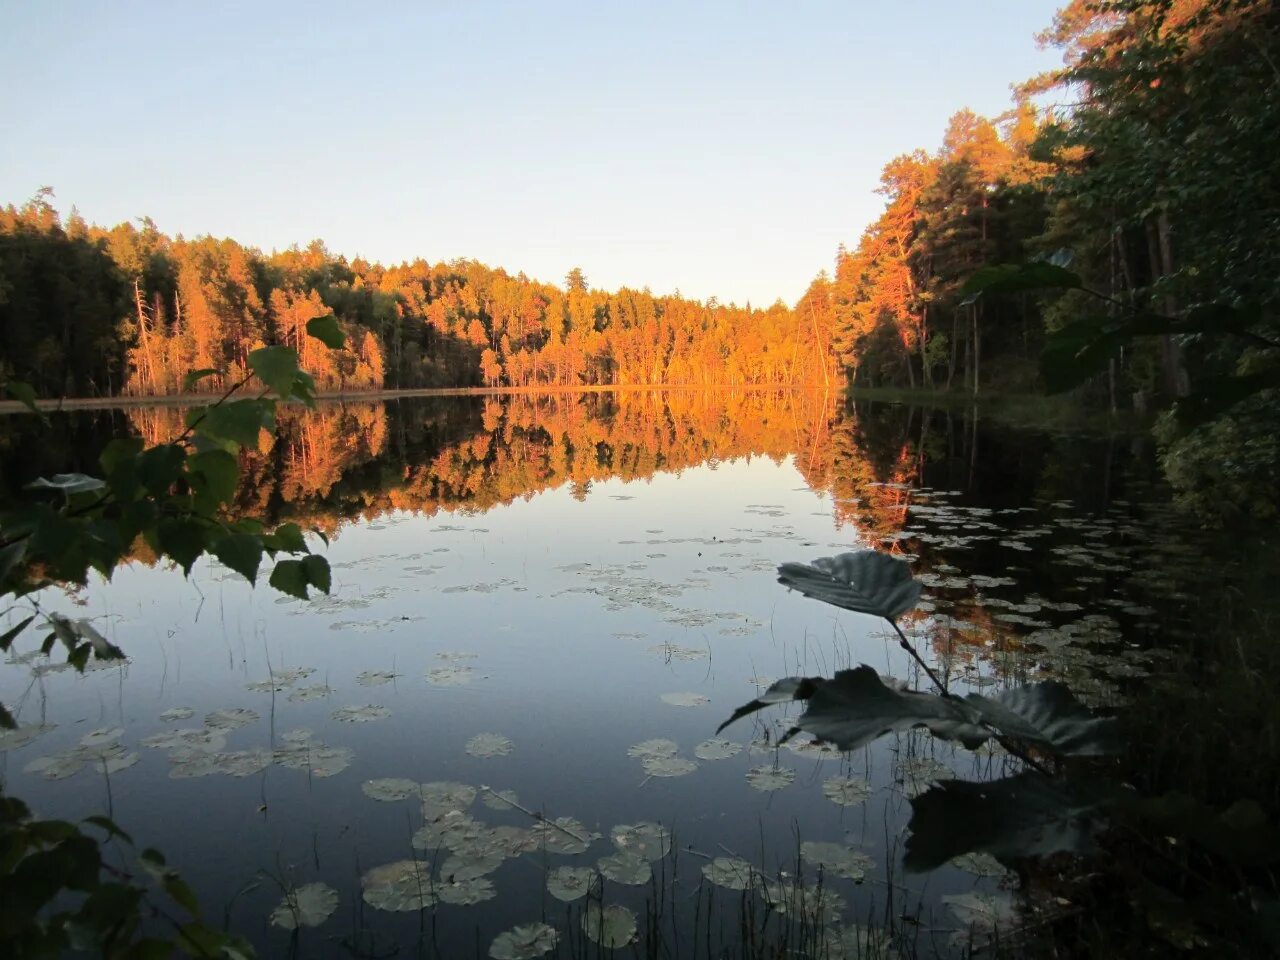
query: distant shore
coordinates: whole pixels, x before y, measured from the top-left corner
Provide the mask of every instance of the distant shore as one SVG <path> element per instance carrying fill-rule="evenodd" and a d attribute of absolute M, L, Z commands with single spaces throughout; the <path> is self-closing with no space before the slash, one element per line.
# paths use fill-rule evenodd
<path fill-rule="evenodd" d="M 317 392 L 317 400 L 325 402 L 370 401 L 416 397 L 484 396 L 543 394 L 601 393 L 632 391 L 704 391 L 825 390 L 838 393 L 838 388 L 809 383 L 778 383 L 774 384 L 648 384 L 626 385 L 544 385 L 520 387 L 472 387 L 397 389 L 372 391 Z M 43 411 L 131 408 L 143 406 L 195 406 L 217 400 L 218 394 L 201 393 L 157 396 L 122 396 L 37 399 L 36 406 Z M 0 415 L 25 412 L 27 408 L 18 401 L 0 399 Z"/>

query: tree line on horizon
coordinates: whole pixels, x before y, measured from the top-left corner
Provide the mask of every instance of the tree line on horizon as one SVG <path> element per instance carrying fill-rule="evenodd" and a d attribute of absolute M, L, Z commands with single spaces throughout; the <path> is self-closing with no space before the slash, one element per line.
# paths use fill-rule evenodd
<path fill-rule="evenodd" d="M 1069 0 L 1039 40 L 1064 50 L 1064 67 L 1018 86 L 1014 109 L 993 119 L 963 109 L 951 118 L 939 148 L 894 157 L 881 173 L 885 209 L 852 249 L 838 250 L 833 274 L 821 271 L 795 306 L 742 307 L 624 288 L 613 293 L 591 288 L 578 268 L 559 287 L 468 260 L 388 266 L 333 254 L 321 241 L 268 254 L 228 239 L 168 237 L 148 219 L 107 228 L 88 225 L 74 210 L 63 222 L 45 189 L 25 205 L 0 209 L 0 377 L 25 380 L 44 396 L 177 394 L 190 370 L 217 370 L 199 388 L 216 392 L 245 374 L 247 353 L 264 344 L 294 345 L 322 391 L 492 386 L 853 384 L 946 390 L 1037 390 L 1046 337 L 1082 316 L 1143 306 L 1172 315 L 1209 303 L 1254 304 L 1272 312 L 1280 294 L 1280 202 L 1273 158 L 1280 154 L 1280 26 L 1272 6 L 1259 0 Z M 1191 378 L 1233 371 L 1244 359 L 1239 345 L 1191 344 L 1166 336 L 1113 359 L 1091 389 L 1118 407 L 1129 395 L 1179 397 Z M 1078 290 L 973 299 L 964 295 L 965 280 L 986 265 L 1063 258 L 1105 302 Z M 347 335 L 344 348 L 333 351 L 304 335 L 309 319 L 335 314 Z M 1038 107 L 1036 97 L 1052 92 L 1075 99 L 1068 107 Z"/>

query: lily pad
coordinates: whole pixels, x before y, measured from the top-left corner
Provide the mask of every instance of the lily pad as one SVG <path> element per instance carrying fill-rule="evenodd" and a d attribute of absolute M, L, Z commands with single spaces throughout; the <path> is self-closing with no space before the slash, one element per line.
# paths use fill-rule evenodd
<path fill-rule="evenodd" d="M 272 924 L 290 930 L 300 927 L 313 927 L 318 926 L 328 919 L 336 909 L 338 902 L 338 895 L 336 890 L 321 882 L 315 882 L 300 887 L 288 893 L 272 913 L 270 919 Z"/>
<path fill-rule="evenodd" d="M 475 678 L 475 671 L 469 667 L 456 667 L 448 667 L 434 668 L 427 673 L 427 681 L 435 685 L 446 686 L 458 686 L 468 684 Z"/>
<path fill-rule="evenodd" d="M 1012 898 L 1005 894 L 969 893 L 965 894 L 943 896 L 942 900 L 964 928 L 953 935 L 953 942 L 964 943 L 976 938 L 990 939 L 998 930 L 1012 928 L 1017 922 L 1017 912 Z"/>
<path fill-rule="evenodd" d="M 746 776 L 748 784 L 754 789 L 765 792 L 779 790 L 791 784 L 795 778 L 795 771 L 791 769 L 772 766 L 760 766 L 751 769 Z"/>
<path fill-rule="evenodd" d="M 476 788 L 469 785 L 455 782 L 431 782 L 420 785 L 423 817 L 427 820 L 434 820 L 448 812 L 464 810 L 474 802 L 477 793 Z"/>
<path fill-rule="evenodd" d="M 440 902 L 455 905 L 472 905 L 492 899 L 497 895 L 491 881 L 484 876 L 437 882 L 435 892 Z"/>
<path fill-rule="evenodd" d="M 666 756 L 664 757 L 649 757 L 643 760 L 643 768 L 649 777 L 672 778 L 686 775 L 695 771 L 698 765 L 694 762 L 683 758 Z"/>
<path fill-rule="evenodd" d="M 674 756 L 678 751 L 679 747 L 675 742 L 668 739 L 657 738 L 644 741 L 636 744 L 627 750 L 629 756 L 642 759 L 654 757 L 667 757 Z"/>
<path fill-rule="evenodd" d="M 361 706 L 350 706 L 337 709 L 331 715 L 332 719 L 341 722 L 353 723 L 362 722 L 368 722 L 390 716 L 390 710 L 385 707 L 374 705 L 363 705 Z"/>
<path fill-rule="evenodd" d="M 84 760 L 65 753 L 58 753 L 31 761 L 24 768 L 25 772 L 37 774 L 49 780 L 61 780 L 79 773 L 85 766 Z"/>
<path fill-rule="evenodd" d="M 588 894 L 596 872 L 591 868 L 562 866 L 552 869 L 547 876 L 547 888 L 550 894 L 559 900 L 569 903 Z"/>
<path fill-rule="evenodd" d="M 902 761 L 898 767 L 898 774 L 904 795 L 909 798 L 914 798 L 919 796 L 932 785 L 941 781 L 954 779 L 955 775 L 952 769 L 934 759 L 925 757 L 914 757 Z"/>
<path fill-rule="evenodd" d="M 551 853 L 573 855 L 585 852 L 592 842 L 600 838 L 600 834 L 591 831 L 581 823 L 572 817 L 560 817 L 553 820 L 540 820 L 531 831 L 537 840 L 539 848 L 543 848 Z"/>
<path fill-rule="evenodd" d="M 481 802 L 491 809 L 502 811 L 518 808 L 519 798 L 515 791 L 511 790 L 496 791 L 489 788 L 482 788 Z"/>
<path fill-rule="evenodd" d="M 160 720 L 167 723 L 172 722 L 189 719 L 194 716 L 195 710 L 189 707 L 175 707 L 166 710 L 159 715 Z"/>
<path fill-rule="evenodd" d="M 653 862 L 663 858 L 671 851 L 671 833 L 664 827 L 654 822 L 642 822 L 632 825 L 618 825 L 611 830 L 611 840 L 618 849 Z"/>
<path fill-rule="evenodd" d="M 652 871 L 649 861 L 625 850 L 599 859 L 598 864 L 599 872 L 606 878 L 622 884 L 636 886 L 645 884 L 651 879 Z"/>
<path fill-rule="evenodd" d="M 807 862 L 821 866 L 837 876 L 857 881 L 864 879 L 867 871 L 874 866 L 874 861 L 869 857 L 841 844 L 826 842 L 804 842 L 801 846 L 801 856 Z"/>
<path fill-rule="evenodd" d="M 212 712 L 207 715 L 204 722 L 206 727 L 217 730 L 233 730 L 257 721 L 261 718 L 257 712 L 246 708 L 231 708 Z"/>
<path fill-rule="evenodd" d="M 495 938 L 490 948 L 489 955 L 494 960 L 533 960 L 544 955 L 554 949 L 558 942 L 558 935 L 554 928 L 544 923 L 534 923 L 525 925 L 519 925 Z"/>
<path fill-rule="evenodd" d="M 834 777 L 825 781 L 822 788 L 823 795 L 840 806 L 853 806 L 864 802 L 871 796 L 871 787 L 867 781 L 855 778 Z"/>
<path fill-rule="evenodd" d="M 384 778 L 365 781 L 361 788 L 364 794 L 372 799 L 382 802 L 395 802 L 418 796 L 420 791 L 419 784 L 415 781 L 401 778 Z"/>
<path fill-rule="evenodd" d="M 392 682 L 400 675 L 390 671 L 364 671 L 357 675 L 356 680 L 357 684 L 364 686 L 374 686 L 383 685 Z"/>
<path fill-rule="evenodd" d="M 1004 866 L 994 857 L 986 853 L 970 853 L 952 858 L 948 863 L 952 866 L 980 877 L 1003 877 L 1011 874 L 1010 870 Z"/>
<path fill-rule="evenodd" d="M 288 695 L 289 702 L 306 702 L 327 697 L 336 692 L 326 684 L 316 684 L 298 688 Z"/>
<path fill-rule="evenodd" d="M 425 909 L 434 903 L 433 885 L 428 864 L 414 860 L 401 860 L 371 869 L 361 877 L 364 902 L 377 909 L 398 912 L 415 911 Z"/>
<path fill-rule="evenodd" d="M 104 747 L 118 742 L 124 732 L 123 728 L 99 728 L 79 738 L 81 746 L 92 748 Z"/>
<path fill-rule="evenodd" d="M 493 758 L 507 756 L 512 752 L 512 741 L 507 737 L 494 733 L 481 733 L 468 740 L 465 749 L 468 754 L 478 758 Z"/>
<path fill-rule="evenodd" d="M 0 729 L 0 752 L 18 749 L 27 745 L 39 737 L 55 728 L 56 724 L 29 724 L 10 729 Z"/>
<path fill-rule="evenodd" d="M 725 888 L 737 891 L 745 891 L 752 886 L 756 872 L 750 863 L 739 858 L 725 857 L 716 857 L 709 863 L 703 865 L 702 872 L 709 882 Z"/>
<path fill-rule="evenodd" d="M 582 929 L 589 939 L 605 948 L 612 949 L 628 945 L 635 939 L 637 931 L 636 914 L 630 910 L 620 905 L 611 905 L 603 907 L 595 902 L 588 902 L 582 916 Z"/>
<path fill-rule="evenodd" d="M 660 698 L 665 703 L 676 706 L 687 707 L 693 707 L 705 705 L 711 702 L 708 697 L 692 692 L 678 692 L 662 694 Z"/>
<path fill-rule="evenodd" d="M 707 760 L 717 760 L 731 758 L 742 751 L 742 745 L 728 740 L 717 738 L 711 738 L 700 743 L 695 747 L 694 754 L 698 759 Z"/>

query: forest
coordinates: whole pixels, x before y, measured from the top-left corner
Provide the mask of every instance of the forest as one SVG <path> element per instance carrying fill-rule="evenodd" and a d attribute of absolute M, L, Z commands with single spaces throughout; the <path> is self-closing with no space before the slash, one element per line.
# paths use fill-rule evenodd
<path fill-rule="evenodd" d="M 953 116 L 936 151 L 920 149 L 887 162 L 880 181 L 885 209 L 851 249 L 842 248 L 794 306 L 742 307 L 630 289 L 596 291 L 576 267 L 559 287 L 465 259 L 383 265 L 330 253 L 322 241 L 267 254 L 229 239 L 169 237 L 149 219 L 103 228 L 57 213 L 50 190 L 0 212 L 0 328 L 6 348 L 3 375 L 30 383 L 41 396 L 162 395 L 178 393 L 189 370 L 215 370 L 199 387 L 216 392 L 243 374 L 248 352 L 264 344 L 294 345 L 324 391 L 490 386 L 843 384 L 961 392 L 1040 392 L 1046 385 L 1039 361 L 1048 337 L 1081 319 L 1146 308 L 1179 318 L 1211 305 L 1252 312 L 1265 328 L 1280 294 L 1280 218 L 1274 164 L 1280 140 L 1277 13 L 1259 0 L 1071 0 L 1038 40 L 1064 51 L 1063 68 L 1018 84 L 1013 108 L 991 119 L 963 109 Z M 1181 398 L 1199 381 L 1274 362 L 1274 342 L 1255 333 L 1251 338 L 1163 335 L 1116 352 L 1080 394 L 1114 410 Z M 966 296 L 965 281 L 984 266 L 1050 259 L 1069 265 L 1087 289 L 979 298 Z M 333 313 L 349 336 L 341 351 L 307 342 L 306 322 Z"/>

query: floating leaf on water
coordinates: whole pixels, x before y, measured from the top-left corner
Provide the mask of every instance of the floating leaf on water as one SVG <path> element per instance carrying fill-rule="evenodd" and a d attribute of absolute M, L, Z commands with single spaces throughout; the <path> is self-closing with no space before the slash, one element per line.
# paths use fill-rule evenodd
<path fill-rule="evenodd" d="M 159 720 L 166 723 L 189 719 L 194 716 L 195 710 L 189 707 L 175 707 L 162 712 L 159 716 Z"/>
<path fill-rule="evenodd" d="M 306 728 L 297 728 L 281 734 L 281 739 L 287 742 L 298 743 L 304 742 L 310 740 L 313 736 L 313 732 Z"/>
<path fill-rule="evenodd" d="M 363 705 L 361 706 L 348 706 L 334 711 L 331 716 L 335 721 L 352 723 L 372 721 L 390 716 L 390 710 L 385 707 L 374 705 Z"/>
<path fill-rule="evenodd" d="M 455 782 L 429 782 L 420 785 L 424 820 L 434 820 L 446 813 L 464 810 L 474 802 L 477 793 L 476 788 L 469 785 Z"/>
<path fill-rule="evenodd" d="M 990 939 L 998 930 L 1012 928 L 1017 923 L 1017 912 L 1012 898 L 1005 894 L 970 893 L 943 896 L 942 900 L 964 928 L 953 935 L 952 940 L 957 943 L 966 943 L 975 938 Z"/>
<path fill-rule="evenodd" d="M 867 871 L 874 866 L 874 861 L 869 857 L 841 844 L 826 842 L 807 842 L 801 844 L 801 855 L 804 860 L 812 864 L 819 865 L 837 876 L 857 881 L 864 879 Z"/>
<path fill-rule="evenodd" d="M 287 893 L 272 913 L 270 919 L 273 925 L 291 930 L 301 927 L 313 927 L 318 926 L 328 919 L 336 909 L 338 902 L 338 895 L 336 890 L 321 882 L 316 882 L 305 885 Z"/>
<path fill-rule="evenodd" d="M 486 825 L 459 810 L 450 810 L 429 821 L 413 834 L 411 842 L 415 849 L 433 851 L 443 848 L 453 850 L 466 847 L 474 849 L 477 842 L 483 842 L 488 835 L 488 829 Z"/>
<path fill-rule="evenodd" d="M 482 791 L 481 801 L 489 808 L 500 811 L 518 808 L 519 798 L 515 791 L 511 790 L 496 791 L 485 787 Z"/>
<path fill-rule="evenodd" d="M 128 752 L 116 755 L 99 757 L 93 764 L 95 769 L 106 774 L 113 774 L 133 766 L 137 763 L 140 758 L 137 752 Z"/>
<path fill-rule="evenodd" d="M 825 781 L 822 788 L 823 795 L 840 806 L 852 806 L 865 802 L 870 796 L 872 791 L 870 785 L 867 781 L 855 778 L 834 777 Z"/>
<path fill-rule="evenodd" d="M 362 686 L 374 686 L 381 685 L 392 682 L 400 675 L 390 671 L 365 671 L 357 675 L 356 683 Z"/>
<path fill-rule="evenodd" d="M 544 955 L 554 949 L 558 942 L 558 935 L 553 927 L 543 923 L 534 923 L 525 925 L 519 925 L 495 938 L 489 950 L 489 956 L 495 960 L 533 960 Z"/>
<path fill-rule="evenodd" d="M 427 674 L 427 681 L 433 684 L 444 686 L 456 686 L 468 684 L 475 678 L 475 671 L 469 667 L 443 667 L 430 670 Z"/>
<path fill-rule="evenodd" d="M 419 784 L 415 781 L 402 778 L 383 778 L 365 781 L 361 788 L 363 793 L 371 799 L 382 802 L 393 802 L 419 796 Z"/>
<path fill-rule="evenodd" d="M 231 730 L 257 721 L 261 718 L 257 712 L 246 708 L 232 708 L 212 712 L 206 716 L 204 722 L 206 727 L 216 730 Z"/>
<path fill-rule="evenodd" d="M 839 757 L 842 751 L 834 745 L 817 739 L 788 739 L 785 744 L 788 749 L 795 754 L 819 759 Z"/>
<path fill-rule="evenodd" d="M 618 825 L 611 830 L 611 840 L 619 850 L 653 861 L 663 859 L 671 850 L 671 833 L 659 823 L 641 822 L 633 825 Z"/>
<path fill-rule="evenodd" d="M 100 728 L 80 737 L 80 744 L 85 747 L 94 748 L 109 746 L 117 742 L 124 734 L 123 728 Z"/>
<path fill-rule="evenodd" d="M 1012 873 L 992 856 L 986 853 L 969 853 L 951 859 L 948 863 L 952 866 L 980 877 L 1002 877 Z"/>
<path fill-rule="evenodd" d="M 691 692 L 678 692 L 674 693 L 668 693 L 661 695 L 660 699 L 667 704 L 684 707 L 693 707 L 705 705 L 710 702 L 709 698 L 699 694 Z"/>
<path fill-rule="evenodd" d="M 24 767 L 24 772 L 37 774 L 49 780 L 60 780 L 74 775 L 84 768 L 85 760 L 64 753 L 59 753 L 33 760 Z"/>
<path fill-rule="evenodd" d="M 669 756 L 655 757 L 645 757 L 642 762 L 645 773 L 651 777 L 672 778 L 686 775 L 695 771 L 698 765 L 694 762 L 683 758 Z"/>
<path fill-rule="evenodd" d="M 629 748 L 627 752 L 629 756 L 642 759 L 674 756 L 678 751 L 679 747 L 675 742 L 668 739 L 657 738 L 644 741 L 636 744 Z"/>
<path fill-rule="evenodd" d="M 795 778 L 795 771 L 791 769 L 772 766 L 760 766 L 751 769 L 746 776 L 748 784 L 753 788 L 760 791 L 773 791 L 781 789 L 791 784 Z"/>
<path fill-rule="evenodd" d="M 539 846 L 539 840 L 531 830 L 509 825 L 502 825 L 490 829 L 490 839 L 496 849 L 500 849 L 505 857 L 514 857 L 537 850 Z"/>
<path fill-rule="evenodd" d="M 898 776 L 902 785 L 902 793 L 909 798 L 916 798 L 932 785 L 940 781 L 953 779 L 955 775 L 952 769 L 934 759 L 925 757 L 913 757 L 901 761 L 898 766 Z"/>
<path fill-rule="evenodd" d="M 212 775 L 220 772 L 216 754 L 195 754 L 186 759 L 176 762 L 170 767 L 168 775 L 170 779 L 185 779 L 202 777 Z"/>
<path fill-rule="evenodd" d="M 772 910 L 784 916 L 791 917 L 822 925 L 837 923 L 846 905 L 843 899 L 827 886 L 802 886 L 789 879 L 776 882 L 766 881 L 761 887 L 761 893 Z"/>
<path fill-rule="evenodd" d="M 621 884 L 636 886 L 645 884 L 651 879 L 652 871 L 648 860 L 629 852 L 622 851 L 599 859 L 598 864 L 599 872 L 608 879 Z"/>
<path fill-rule="evenodd" d="M 596 873 L 592 868 L 561 866 L 549 871 L 547 877 L 547 888 L 551 895 L 564 902 L 571 902 L 580 898 L 588 893 Z"/>
<path fill-rule="evenodd" d="M 289 695 L 287 699 L 291 702 L 304 702 L 327 697 L 335 692 L 332 688 L 325 684 L 318 684 L 302 687 L 297 689 Z"/>
<path fill-rule="evenodd" d="M 551 853 L 573 855 L 585 852 L 592 842 L 600 838 L 600 834 L 591 831 L 573 817 L 560 817 L 553 820 L 540 820 L 531 831 L 537 841 L 539 849 L 544 849 Z"/>
<path fill-rule="evenodd" d="M 629 944 L 635 939 L 637 930 L 636 915 L 631 910 L 619 905 L 610 905 L 603 908 L 595 902 L 588 902 L 582 916 L 582 929 L 590 940 L 608 949 L 615 949 Z"/>
<path fill-rule="evenodd" d="M 497 895 L 491 881 L 484 876 L 471 878 L 437 882 L 435 892 L 440 902 L 455 905 L 472 905 L 492 899 Z"/>
<path fill-rule="evenodd" d="M 440 651 L 435 654 L 436 659 L 456 663 L 479 658 L 477 654 L 469 652 L 457 651 Z"/>
<path fill-rule="evenodd" d="M 9 729 L 0 729 L 0 753 L 24 747 L 42 735 L 56 728 L 57 724 L 28 724 Z"/>
<path fill-rule="evenodd" d="M 433 885 L 428 864 L 413 860 L 402 860 L 371 869 L 361 877 L 364 901 L 376 909 L 405 912 L 425 909 L 434 903 Z"/>
<path fill-rule="evenodd" d="M 241 778 L 253 775 L 260 772 L 270 766 L 274 759 L 273 751 L 257 749 L 245 751 L 235 751 L 216 754 L 214 756 L 219 772 Z"/>
<path fill-rule="evenodd" d="M 505 860 L 504 855 L 500 853 L 488 852 L 483 855 L 477 855 L 469 852 L 460 854 L 455 852 L 448 857 L 440 867 L 439 873 L 442 880 L 448 882 L 460 882 L 487 876 L 499 868 Z"/>
<path fill-rule="evenodd" d="M 753 878 L 756 872 L 750 863 L 742 859 L 730 857 L 716 857 L 709 863 L 703 865 L 702 872 L 709 882 L 731 890 L 742 891 L 749 889 L 753 884 Z"/>
<path fill-rule="evenodd" d="M 288 743 L 274 751 L 275 762 L 287 768 L 307 770 L 311 776 L 322 778 L 335 775 L 348 767 L 354 757 L 354 753 L 349 748 L 328 746 L 318 741 L 304 740 Z"/>
<path fill-rule="evenodd" d="M 493 758 L 507 756 L 512 752 L 512 741 L 507 737 L 494 733 L 480 733 L 468 740 L 465 748 L 465 752 L 477 758 Z"/>
<path fill-rule="evenodd" d="M 713 760 L 728 759 L 740 753 L 743 748 L 741 744 L 718 738 L 713 738 L 704 741 L 695 747 L 694 754 L 698 759 L 707 760 Z"/>

